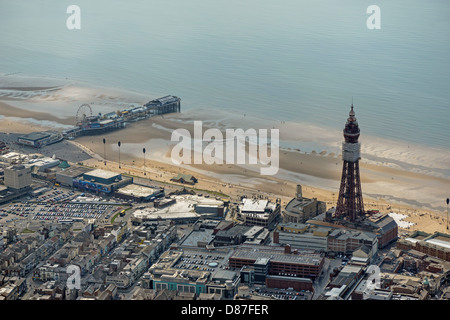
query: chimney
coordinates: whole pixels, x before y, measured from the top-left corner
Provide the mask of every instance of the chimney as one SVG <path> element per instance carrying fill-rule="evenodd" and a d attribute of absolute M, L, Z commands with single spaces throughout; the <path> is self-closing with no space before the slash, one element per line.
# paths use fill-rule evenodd
<path fill-rule="evenodd" d="M 278 245 L 279 241 L 279 233 L 278 231 L 274 231 L 273 234 L 273 243 L 277 243 Z"/>
<path fill-rule="evenodd" d="M 284 253 L 286 254 L 290 254 L 291 252 L 291 248 L 289 244 L 286 244 L 284 248 Z"/>

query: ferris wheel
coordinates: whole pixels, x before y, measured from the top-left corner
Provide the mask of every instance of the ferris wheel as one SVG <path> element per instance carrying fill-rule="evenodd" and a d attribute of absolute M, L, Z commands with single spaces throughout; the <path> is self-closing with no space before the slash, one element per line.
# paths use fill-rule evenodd
<path fill-rule="evenodd" d="M 78 108 L 77 112 L 76 117 L 77 124 L 85 122 L 87 118 L 92 116 L 92 110 L 89 104 L 83 104 Z"/>

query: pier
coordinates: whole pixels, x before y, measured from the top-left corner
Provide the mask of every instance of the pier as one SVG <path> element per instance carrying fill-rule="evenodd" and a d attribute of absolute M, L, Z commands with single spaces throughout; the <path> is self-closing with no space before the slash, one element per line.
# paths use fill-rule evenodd
<path fill-rule="evenodd" d="M 116 112 L 112 112 L 102 115 L 92 115 L 92 110 L 89 104 L 82 104 L 77 111 L 77 122 L 75 127 L 62 131 L 64 138 L 71 140 L 79 136 L 103 134 L 102 133 L 123 128 L 130 122 L 134 122 L 146 119 L 153 116 L 176 112 L 180 112 L 181 108 L 181 99 L 178 97 L 170 95 L 153 100 L 141 106 L 136 107 L 132 105 L 129 109 L 120 110 Z"/>

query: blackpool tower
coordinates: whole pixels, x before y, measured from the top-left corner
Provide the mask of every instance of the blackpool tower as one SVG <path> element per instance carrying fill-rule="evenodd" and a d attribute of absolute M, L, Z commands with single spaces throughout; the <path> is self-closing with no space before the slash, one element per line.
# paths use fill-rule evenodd
<path fill-rule="evenodd" d="M 352 104 L 348 119 L 343 132 L 345 140 L 342 145 L 342 152 L 343 168 L 338 200 L 335 213 L 335 216 L 341 218 L 346 218 L 347 220 L 354 221 L 359 216 L 364 215 L 364 210 L 361 185 L 359 168 L 360 152 L 360 144 L 358 140 L 360 134 L 360 130 L 356 119 Z"/>

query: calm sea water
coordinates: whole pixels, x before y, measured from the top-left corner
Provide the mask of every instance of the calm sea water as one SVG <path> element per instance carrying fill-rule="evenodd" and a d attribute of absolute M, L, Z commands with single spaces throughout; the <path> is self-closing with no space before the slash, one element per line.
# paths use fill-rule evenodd
<path fill-rule="evenodd" d="M 334 128 L 343 128 L 352 98 L 361 128 L 367 134 L 446 149 L 450 148 L 450 58 L 450 2 L 446 0 L 371 1 L 297 0 L 148 0 L 118 1 L 114 0 L 34 1 L 0 1 L 0 72 L 73 79 L 160 96 L 171 94 L 182 97 L 184 110 L 192 108 L 214 108 L 274 119 L 307 122 Z M 375 3 L 381 8 L 381 30 L 370 30 L 366 27 L 367 7 Z M 77 4 L 81 9 L 81 30 L 67 30 L 67 6 Z"/>

